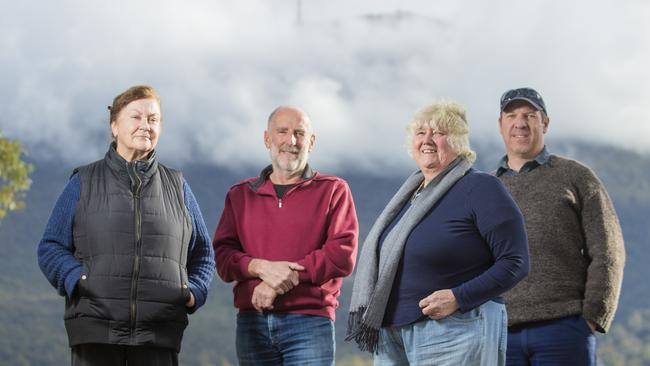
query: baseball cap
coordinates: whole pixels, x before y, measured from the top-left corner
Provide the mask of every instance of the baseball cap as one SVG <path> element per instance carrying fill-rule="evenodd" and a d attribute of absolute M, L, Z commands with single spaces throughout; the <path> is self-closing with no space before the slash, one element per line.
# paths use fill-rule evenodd
<path fill-rule="evenodd" d="M 529 103 L 538 110 L 542 110 L 547 116 L 548 114 L 545 105 L 541 95 L 535 90 L 531 88 L 519 88 L 506 91 L 501 97 L 500 103 L 502 112 L 512 102 L 518 100 L 523 100 Z"/>

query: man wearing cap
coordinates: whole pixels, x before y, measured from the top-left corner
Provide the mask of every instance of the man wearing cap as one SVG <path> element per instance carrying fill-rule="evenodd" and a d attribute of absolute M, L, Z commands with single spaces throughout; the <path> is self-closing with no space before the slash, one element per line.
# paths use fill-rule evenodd
<path fill-rule="evenodd" d="M 270 114 L 264 137 L 265 146 L 270 152 L 271 164 L 263 169 L 259 177 L 245 180 L 231 187 L 227 194 L 223 212 L 213 240 L 218 273 L 225 282 L 235 281 L 234 302 L 239 311 L 237 319 L 236 349 L 239 365 L 333 365 L 335 348 L 333 323 L 343 278 L 353 271 L 357 251 L 358 223 L 350 190 L 344 179 L 315 172 L 307 163 L 315 138 L 310 120 L 305 112 L 294 106 L 280 106 Z"/>
<path fill-rule="evenodd" d="M 499 125 L 506 151 L 495 174 L 502 180 L 519 206 L 525 218 L 530 250 L 531 271 L 527 277 L 505 295 L 509 321 L 507 355 L 507 365 L 596 365 L 596 340 L 593 332 L 605 333 L 610 326 L 617 306 L 623 274 L 625 256 L 622 233 L 614 207 L 603 185 L 590 168 L 576 161 L 550 154 L 544 143 L 544 136 L 550 124 L 545 104 L 540 94 L 528 87 L 506 91 L 501 98 Z"/>

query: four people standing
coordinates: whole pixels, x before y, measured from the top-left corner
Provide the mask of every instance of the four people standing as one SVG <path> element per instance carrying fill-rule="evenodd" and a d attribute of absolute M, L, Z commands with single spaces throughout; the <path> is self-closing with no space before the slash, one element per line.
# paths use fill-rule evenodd
<path fill-rule="evenodd" d="M 622 279 L 625 255 L 622 233 L 614 207 L 603 185 L 589 168 L 578 162 L 550 154 L 543 141 L 550 122 L 545 104 L 540 94 L 528 87 L 506 91 L 501 98 L 499 124 L 506 151 L 495 174 L 503 181 L 524 214 L 528 235 L 531 260 L 531 271 L 528 277 L 506 294 L 509 322 L 508 365 L 596 365 L 596 341 L 593 331 L 606 333 L 616 312 Z"/>
<path fill-rule="evenodd" d="M 56 204 L 38 248 L 39 265 L 50 282 L 66 299 L 65 323 L 75 365 L 176 365 L 187 316 L 204 304 L 215 267 L 223 281 L 234 282 L 234 304 L 238 308 L 236 344 L 240 365 L 331 365 L 335 362 L 334 319 L 343 278 L 351 274 L 357 254 L 358 224 L 350 189 L 344 179 L 315 172 L 307 163 L 316 139 L 307 113 L 294 106 L 280 106 L 269 115 L 264 140 L 272 162 L 257 176 L 230 187 L 212 246 L 198 205 L 183 175 L 158 163 L 154 151 L 162 125 L 159 95 L 149 86 L 134 86 L 115 98 L 109 110 L 113 141 L 104 159 L 76 169 Z M 368 234 L 361 255 L 351 301 L 348 337 L 374 354 L 375 365 L 500 365 L 507 364 L 595 365 L 595 331 L 606 332 L 617 307 L 624 260 L 623 240 L 616 213 L 602 184 L 588 167 L 548 153 L 543 139 L 550 122 L 542 96 L 530 88 L 509 90 L 501 97 L 500 129 L 507 151 L 494 177 L 471 168 L 476 155 L 469 147 L 469 129 L 464 110 L 456 103 L 440 102 L 420 110 L 407 128 L 408 151 L 418 167 L 388 203 Z"/>

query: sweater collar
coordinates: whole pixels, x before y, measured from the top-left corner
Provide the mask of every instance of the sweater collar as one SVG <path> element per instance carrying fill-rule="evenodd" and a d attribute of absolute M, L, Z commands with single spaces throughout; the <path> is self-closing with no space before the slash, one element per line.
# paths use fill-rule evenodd
<path fill-rule="evenodd" d="M 521 174 L 528 173 L 536 168 L 545 164 L 549 161 L 550 154 L 545 144 L 542 151 L 533 159 L 525 163 L 522 167 L 519 172 L 512 170 L 508 165 L 508 160 L 507 155 L 503 156 L 499 163 L 496 172 L 496 176 L 499 177 L 503 175 L 508 176 L 515 176 Z"/>
<path fill-rule="evenodd" d="M 273 171 L 272 165 L 267 165 L 261 172 L 257 179 L 249 183 L 250 186 L 253 191 L 258 191 L 261 186 L 266 182 Z M 309 165 L 308 163 L 304 169 L 301 175 L 301 182 L 312 179 L 314 177 L 315 173 Z"/>

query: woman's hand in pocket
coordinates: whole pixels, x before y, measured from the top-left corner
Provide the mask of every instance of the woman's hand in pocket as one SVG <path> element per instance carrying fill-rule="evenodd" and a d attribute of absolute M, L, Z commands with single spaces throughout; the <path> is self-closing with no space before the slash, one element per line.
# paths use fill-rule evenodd
<path fill-rule="evenodd" d="M 194 307 L 195 303 L 195 298 L 193 294 L 190 289 L 190 297 L 186 303 L 185 305 L 187 308 L 191 308 Z"/>

